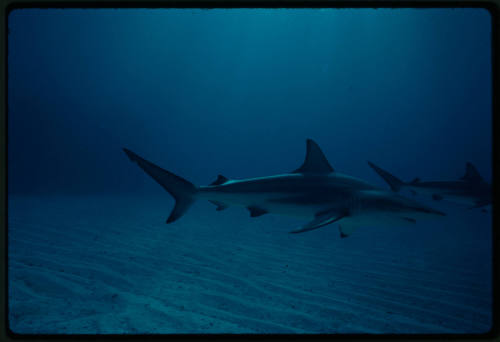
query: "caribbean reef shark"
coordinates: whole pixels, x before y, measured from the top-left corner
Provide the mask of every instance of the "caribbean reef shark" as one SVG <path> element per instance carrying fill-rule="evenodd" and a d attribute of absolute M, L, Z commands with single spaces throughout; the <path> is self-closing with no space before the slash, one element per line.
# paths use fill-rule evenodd
<path fill-rule="evenodd" d="M 443 200 L 447 200 L 451 202 L 468 204 L 470 209 L 483 207 L 491 204 L 491 187 L 480 175 L 475 167 L 469 162 L 466 163 L 466 168 L 465 175 L 456 181 L 434 181 L 424 182 L 417 178 L 410 182 L 404 182 L 393 175 L 370 162 L 368 162 L 371 168 L 386 181 L 394 192 L 397 192 L 404 188 L 409 189 L 414 195 L 419 194 L 430 195 L 433 199 L 438 201 Z"/>
<path fill-rule="evenodd" d="M 313 230 L 336 222 L 340 223 L 339 227 L 341 238 L 350 235 L 356 227 L 363 225 L 369 226 L 394 224 L 398 225 L 413 224 L 420 218 L 444 216 L 445 214 L 389 191 L 379 189 L 359 179 L 334 171 L 319 147 L 313 140 L 307 139 L 307 150 L 305 160 L 299 168 L 290 173 L 242 180 L 231 180 L 221 175 L 210 185 L 198 187 L 186 180 L 142 158 L 128 149 L 124 149 L 126 155 L 174 197 L 176 203 L 166 222 L 171 223 L 180 218 L 197 199 L 206 199 L 216 205 L 218 211 L 226 209 L 230 205 L 242 206 L 248 209 L 251 217 L 256 217 L 269 213 L 308 218 L 310 221 L 298 229 L 291 231 L 291 233 L 299 233 Z"/>

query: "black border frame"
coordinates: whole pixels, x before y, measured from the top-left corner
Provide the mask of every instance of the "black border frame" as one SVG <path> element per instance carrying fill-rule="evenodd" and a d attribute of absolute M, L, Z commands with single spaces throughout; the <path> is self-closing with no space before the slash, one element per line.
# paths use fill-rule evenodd
<path fill-rule="evenodd" d="M 495 130 L 498 120 L 498 62 L 498 21 L 499 7 L 495 1 L 378 1 L 292 0 L 161 0 L 95 1 L 68 0 L 54 1 L 24 1 L 8 0 L 3 9 L 3 33 L 0 26 L 0 34 L 5 40 L 1 55 L 4 65 L 0 96 L 5 104 L 0 110 L 0 134 L 4 135 L 3 146 L 0 150 L 0 176 L 6 180 L 0 184 L 0 215 L 4 217 L 3 224 L 4 230 L 0 238 L 0 243 L 5 246 L 0 269 L 0 284 L 5 287 L 2 293 L 0 304 L 0 320 L 1 331 L 0 340 L 67 339 L 76 340 L 115 339 L 134 340 L 155 339 L 200 338 L 209 337 L 218 339 L 235 338 L 243 338 L 247 339 L 272 337 L 289 339 L 308 338 L 365 339 L 409 339 L 413 340 L 426 339 L 499 339 L 499 320 L 498 299 L 499 275 L 498 244 L 500 235 L 495 229 L 498 224 L 496 198 L 499 191 L 499 183 L 494 179 L 500 168 L 498 141 L 495 137 Z M 445 8 L 482 8 L 489 12 L 491 19 L 492 105 L 492 189 L 493 193 L 492 210 L 492 256 L 493 260 L 492 281 L 492 329 L 486 333 L 472 334 L 379 334 L 358 333 L 352 334 L 200 334 L 66 334 L 21 334 L 13 332 L 9 327 L 8 306 L 8 173 L 7 165 L 8 143 L 8 16 L 14 10 L 28 8 L 64 9 L 69 8 L 93 8 L 97 9 L 114 8 L 143 8 L 147 9 L 162 8 L 199 8 L 204 9 L 227 8 L 371 8 L 409 8 L 422 9 Z M 5 116 L 3 121 L 1 115 Z"/>

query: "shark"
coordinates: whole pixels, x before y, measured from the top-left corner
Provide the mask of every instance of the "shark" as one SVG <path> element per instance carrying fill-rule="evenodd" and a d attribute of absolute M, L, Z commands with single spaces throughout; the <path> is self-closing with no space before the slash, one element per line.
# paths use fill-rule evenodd
<path fill-rule="evenodd" d="M 181 218 L 196 200 L 203 199 L 212 202 L 219 212 L 231 206 L 247 207 L 251 217 L 258 217 L 268 213 L 291 216 L 308 219 L 308 222 L 289 233 L 301 233 L 314 230 L 338 222 L 340 237 L 347 237 L 360 226 L 395 225 L 414 225 L 417 220 L 444 216 L 444 213 L 387 190 L 379 189 L 360 179 L 335 171 L 316 142 L 307 138 L 305 159 L 300 167 L 291 172 L 276 175 L 238 180 L 219 175 L 212 183 L 206 186 L 196 186 L 187 180 L 144 159 L 128 149 L 123 149 L 130 160 L 135 163 L 165 189 L 175 200 L 175 205 L 166 221 L 167 225 Z"/>
<path fill-rule="evenodd" d="M 426 195 L 431 196 L 433 200 L 439 201 L 444 200 L 467 205 L 471 209 L 484 207 L 491 204 L 492 199 L 491 188 L 490 184 L 483 179 L 473 164 L 466 161 L 465 173 L 461 178 L 455 181 L 421 181 L 418 177 L 409 182 L 404 182 L 387 171 L 368 161 L 369 166 L 381 177 L 385 180 L 394 192 L 398 192 L 402 189 L 407 189 L 414 195 Z"/>

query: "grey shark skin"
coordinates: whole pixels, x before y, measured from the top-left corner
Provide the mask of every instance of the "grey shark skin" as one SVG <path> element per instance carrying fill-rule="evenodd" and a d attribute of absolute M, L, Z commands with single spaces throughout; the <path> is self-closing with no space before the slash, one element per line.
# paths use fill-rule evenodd
<path fill-rule="evenodd" d="M 393 175 L 370 162 L 368 162 L 371 168 L 386 181 L 394 192 L 398 192 L 402 189 L 408 189 L 414 194 L 430 195 L 435 201 L 446 200 L 452 202 L 466 204 L 470 209 L 483 207 L 491 204 L 491 187 L 480 175 L 475 167 L 469 162 L 466 163 L 466 170 L 465 175 L 456 181 L 434 181 L 424 182 L 417 178 L 410 182 L 404 182 Z"/>
<path fill-rule="evenodd" d="M 339 229 L 342 237 L 348 236 L 356 227 L 363 225 L 414 224 L 417 219 L 431 217 L 444 216 L 445 214 L 389 191 L 381 190 L 359 179 L 336 172 L 332 168 L 318 145 L 308 138 L 306 157 L 301 167 L 290 173 L 242 180 L 231 180 L 221 175 L 210 185 L 197 187 L 188 181 L 168 171 L 164 170 L 127 149 L 123 149 L 127 156 L 168 191 L 176 201 L 175 206 L 167 220 L 167 224 L 173 222 L 181 217 L 196 199 L 206 199 L 216 205 L 216 210 L 223 210 L 232 205 L 247 207 L 251 217 L 256 217 L 269 213 L 306 218 L 311 221 L 290 233 L 298 233 L 313 230 L 336 222 L 340 223 Z"/>

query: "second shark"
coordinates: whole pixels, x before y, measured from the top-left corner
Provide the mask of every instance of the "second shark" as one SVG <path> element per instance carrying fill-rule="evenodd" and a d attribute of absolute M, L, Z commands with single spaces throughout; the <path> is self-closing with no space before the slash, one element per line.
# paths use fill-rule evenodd
<path fill-rule="evenodd" d="M 368 162 L 375 172 L 385 180 L 394 192 L 398 192 L 402 189 L 408 189 L 414 195 L 419 194 L 430 195 L 435 201 L 445 200 L 457 203 L 462 203 L 468 205 L 470 209 L 475 208 L 480 208 L 491 204 L 491 186 L 480 175 L 475 167 L 469 162 L 466 163 L 466 171 L 463 177 L 455 181 L 421 181 L 417 178 L 410 182 L 404 182 L 387 171 L 370 162 Z"/>

